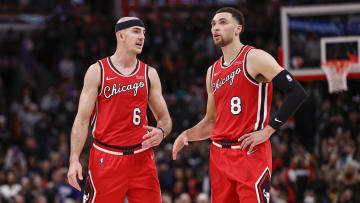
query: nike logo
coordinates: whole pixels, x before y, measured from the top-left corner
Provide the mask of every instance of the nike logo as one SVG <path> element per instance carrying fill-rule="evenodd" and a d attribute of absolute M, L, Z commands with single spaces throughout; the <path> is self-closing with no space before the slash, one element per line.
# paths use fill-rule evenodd
<path fill-rule="evenodd" d="M 250 155 L 257 151 L 257 149 L 250 151 L 247 152 L 247 155 Z"/>
<path fill-rule="evenodd" d="M 275 120 L 277 122 L 281 123 L 283 122 L 279 120 L 275 117 L 274 121 Z"/>
<path fill-rule="evenodd" d="M 116 77 L 111 77 L 113 78 L 106 77 L 107 82 L 108 80 L 112 80 L 118 78 Z"/>

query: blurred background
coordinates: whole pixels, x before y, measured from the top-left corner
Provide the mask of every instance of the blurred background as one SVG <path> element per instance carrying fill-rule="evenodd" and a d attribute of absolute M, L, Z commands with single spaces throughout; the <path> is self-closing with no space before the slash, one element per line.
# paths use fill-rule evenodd
<path fill-rule="evenodd" d="M 76 113 L 84 75 L 88 67 L 100 59 L 113 54 L 116 47 L 114 25 L 120 16 L 139 16 L 146 24 L 146 37 L 143 53 L 138 57 L 158 70 L 163 88 L 163 93 L 173 120 L 173 132 L 155 150 L 160 182 L 164 203 L 209 203 L 210 194 L 209 169 L 208 165 L 210 141 L 193 142 L 180 153 L 178 160 L 173 161 L 171 156 L 172 144 L 179 133 L 197 123 L 205 114 L 206 99 L 205 76 L 208 67 L 221 56 L 220 50 L 213 45 L 210 29 L 210 20 L 216 10 L 224 6 L 234 6 L 245 14 L 246 26 L 240 41 L 267 51 L 282 63 L 281 28 L 280 11 L 283 6 L 311 5 L 358 2 L 343 0 L 161 0 L 114 0 L 110 1 L 92 0 L 0 0 L 0 202 L 37 202 L 41 203 L 59 202 L 63 203 L 82 202 L 82 195 L 66 183 L 69 153 L 70 132 Z M 301 81 L 309 95 L 308 99 L 291 119 L 271 137 L 273 153 L 273 163 L 271 203 L 341 203 L 360 202 L 360 79 L 348 80 L 348 91 L 329 95 L 326 80 L 311 80 Z M 276 111 L 283 102 L 283 95 L 275 90 L 272 105 L 272 113 Z M 92 142 L 90 135 L 81 159 L 86 172 L 88 152 Z M 294 49 L 302 50 L 303 43 L 291 43 Z M 310 57 L 320 53 L 310 47 Z"/>

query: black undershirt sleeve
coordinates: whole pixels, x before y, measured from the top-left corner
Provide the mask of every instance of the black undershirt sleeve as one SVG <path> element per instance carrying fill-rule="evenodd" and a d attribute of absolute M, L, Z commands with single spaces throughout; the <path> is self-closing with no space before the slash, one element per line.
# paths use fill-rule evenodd
<path fill-rule="evenodd" d="M 279 129 L 297 110 L 306 99 L 307 98 L 307 94 L 304 89 L 301 85 L 287 70 L 283 70 L 277 75 L 273 78 L 272 82 L 275 87 L 285 94 L 285 99 L 279 110 L 273 115 L 268 124 L 275 129 Z"/>

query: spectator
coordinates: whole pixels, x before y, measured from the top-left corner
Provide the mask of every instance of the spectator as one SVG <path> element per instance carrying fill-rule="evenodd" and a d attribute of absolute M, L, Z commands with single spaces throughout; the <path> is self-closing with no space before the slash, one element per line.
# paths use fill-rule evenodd
<path fill-rule="evenodd" d="M 21 191 L 21 185 L 17 183 L 16 182 L 16 177 L 14 172 L 12 171 L 8 171 L 6 175 L 6 184 L 0 186 L 0 194 L 3 199 L 4 200 L 9 202 L 13 200 L 17 194 Z"/>
<path fill-rule="evenodd" d="M 197 197 L 196 199 L 196 203 L 210 203 L 209 196 L 208 195 L 204 193 L 200 193 Z"/>
<path fill-rule="evenodd" d="M 30 1 L 20 6 L 16 1 L 5 0 L 1 5 L 1 14 L 15 16 L 20 10 L 23 15 L 29 12 L 47 15 L 43 28 L 30 31 L 19 31 L 15 29 L 0 32 L 0 116 L 0 188 L 10 188 L 8 181 L 8 173 L 15 173 L 11 189 L 20 184 L 20 191 L 11 197 L 11 201 L 20 202 L 54 202 L 58 200 L 80 201 L 80 195 L 74 193 L 64 180 L 61 171 L 68 166 L 69 135 L 76 112 L 82 80 L 87 67 L 99 59 L 93 57 L 107 55 L 114 51 L 115 36 L 112 29 L 104 29 L 104 24 L 113 24 L 115 20 L 111 7 L 85 1 L 80 4 L 71 4 L 66 1 Z M 148 5 L 147 1 L 143 1 L 134 13 L 146 21 L 147 26 L 146 37 L 150 40 L 145 44 L 141 58 L 158 69 L 163 87 L 164 96 L 174 123 L 173 133 L 160 146 L 155 149 L 161 187 L 164 202 L 187 201 L 185 196 L 190 196 L 195 203 L 204 192 L 209 198 L 210 192 L 209 168 L 208 163 L 209 141 L 198 143 L 190 143 L 189 148 L 181 152 L 179 160 L 171 162 L 171 145 L 179 132 L 201 119 L 205 111 L 206 90 L 203 80 L 206 70 L 220 55 L 220 50 L 215 47 L 210 32 L 210 25 L 205 23 L 219 6 L 205 1 L 189 6 L 163 1 Z M 349 91 L 330 96 L 326 89 L 326 81 L 314 81 L 304 83 L 308 92 L 313 97 L 296 116 L 278 132 L 272 136 L 273 150 L 273 168 L 271 196 L 271 202 L 277 203 L 313 201 L 321 203 L 338 202 L 360 202 L 359 192 L 360 134 L 360 95 L 358 89 L 360 85 L 359 80 L 348 80 Z M 241 0 L 230 5 L 241 7 L 250 22 L 259 26 L 248 27 L 248 34 L 243 36 L 245 44 L 256 44 L 275 56 L 276 52 L 280 47 L 278 23 L 280 6 L 303 4 L 323 3 L 325 0 L 303 1 L 263 1 L 261 5 L 251 1 Z M 294 55 L 311 58 L 313 64 L 319 54 L 315 38 L 304 35 L 299 34 L 291 39 Z M 283 101 L 281 93 L 274 91 L 271 113 L 279 107 Z M 353 0 L 332 0 L 332 2 L 356 2 Z M 85 148 L 91 148 L 91 135 Z M 300 68 L 306 65 L 304 61 L 298 64 Z M 82 158 L 86 158 L 89 154 L 83 153 Z M 303 143 L 304 147 L 299 147 L 299 143 Z"/>
<path fill-rule="evenodd" d="M 185 193 L 182 193 L 175 201 L 175 203 L 191 203 L 191 199 L 189 194 Z"/>

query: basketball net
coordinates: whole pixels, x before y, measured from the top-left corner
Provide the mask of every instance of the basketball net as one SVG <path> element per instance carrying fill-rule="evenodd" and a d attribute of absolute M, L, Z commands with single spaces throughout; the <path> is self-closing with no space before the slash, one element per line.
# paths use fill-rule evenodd
<path fill-rule="evenodd" d="M 345 91 L 348 89 L 347 84 L 347 76 L 350 70 L 357 61 L 350 59 L 351 60 L 337 59 L 332 59 L 334 60 L 329 60 L 321 64 L 321 69 L 325 72 L 328 83 L 329 89 L 329 93 L 334 93 L 338 92 Z"/>

